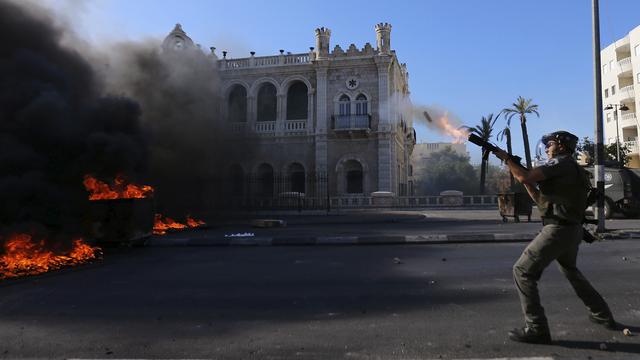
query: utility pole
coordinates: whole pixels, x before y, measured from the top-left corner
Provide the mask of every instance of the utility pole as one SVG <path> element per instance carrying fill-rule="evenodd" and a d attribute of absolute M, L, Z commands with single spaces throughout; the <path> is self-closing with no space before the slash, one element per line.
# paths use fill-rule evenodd
<path fill-rule="evenodd" d="M 596 188 L 598 191 L 595 214 L 598 221 L 597 232 L 601 233 L 605 231 L 604 214 L 604 158 L 603 135 L 601 81 L 600 33 L 599 30 L 599 0 L 592 0 L 592 14 L 593 36 L 594 69 L 595 119 L 595 168 Z"/>

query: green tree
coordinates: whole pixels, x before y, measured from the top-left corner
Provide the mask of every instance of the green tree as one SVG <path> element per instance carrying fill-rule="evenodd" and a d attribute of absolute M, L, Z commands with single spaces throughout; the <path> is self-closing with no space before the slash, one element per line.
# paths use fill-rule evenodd
<path fill-rule="evenodd" d="M 485 188 L 487 194 L 492 194 L 503 193 L 507 192 L 512 191 L 513 188 L 510 184 L 510 172 L 506 168 L 501 166 L 497 166 L 489 164 L 486 170 L 487 171 L 486 184 Z"/>
<path fill-rule="evenodd" d="M 511 108 L 502 109 L 508 121 L 510 121 L 513 116 L 518 115 L 520 119 L 520 121 L 525 151 L 526 165 L 527 169 L 531 167 L 531 158 L 528 135 L 526 123 L 527 119 L 527 114 L 534 114 L 539 117 L 538 109 L 538 105 L 532 103 L 532 99 L 526 99 L 521 96 L 520 95 L 514 103 L 513 103 Z"/>
<path fill-rule="evenodd" d="M 507 123 L 504 129 L 503 129 L 498 133 L 497 138 L 498 141 L 502 141 L 502 139 L 506 139 L 507 151 L 509 155 L 512 155 L 512 141 L 510 125 L 510 119 L 507 119 Z M 511 189 L 513 189 L 515 182 L 513 175 L 509 172 L 509 185 Z"/>
<path fill-rule="evenodd" d="M 493 114 L 489 114 L 488 116 L 482 117 L 479 125 L 472 127 L 464 126 L 464 128 L 468 129 L 470 132 L 475 134 L 479 137 L 486 141 L 490 141 L 491 137 L 492 137 L 493 127 L 498 118 L 498 117 L 493 118 Z M 489 152 L 483 151 L 481 164 L 480 175 L 480 194 L 484 195 L 485 191 L 486 172 L 488 164 Z"/>
<path fill-rule="evenodd" d="M 466 194 L 474 194 L 477 182 L 477 176 L 476 172 L 471 164 L 468 156 L 457 153 L 449 147 L 446 147 L 442 150 L 431 154 L 416 165 L 415 169 L 416 181 L 416 188 L 419 194 L 428 195 L 438 195 L 441 191 L 450 190 L 459 190 Z"/>
<path fill-rule="evenodd" d="M 576 151 L 579 152 L 586 153 L 588 158 L 586 161 L 588 165 L 593 165 L 595 158 L 595 144 L 589 137 L 585 137 L 577 144 Z M 615 142 L 604 146 L 604 153 L 605 161 L 610 162 L 616 162 L 617 151 Z M 631 150 L 623 143 L 619 143 L 620 153 L 620 164 L 627 165 L 630 160 L 629 154 Z"/>

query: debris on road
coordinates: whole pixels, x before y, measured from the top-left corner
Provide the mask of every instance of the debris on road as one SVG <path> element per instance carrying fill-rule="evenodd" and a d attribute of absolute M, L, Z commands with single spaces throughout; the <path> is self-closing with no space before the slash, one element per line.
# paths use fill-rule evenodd
<path fill-rule="evenodd" d="M 285 227 L 287 223 L 283 220 L 273 219 L 256 219 L 251 221 L 251 226 L 255 228 L 264 228 L 281 227 Z"/>
<path fill-rule="evenodd" d="M 624 336 L 632 336 L 632 335 L 631 331 L 627 328 L 626 327 L 623 331 Z"/>
<path fill-rule="evenodd" d="M 243 233 L 239 233 L 225 234 L 224 237 L 253 237 L 256 235 L 253 233 L 245 232 Z"/>
<path fill-rule="evenodd" d="M 397 264 L 403 264 L 403 263 L 400 258 L 396 257 L 394 257 L 393 260 L 394 263 Z"/>
<path fill-rule="evenodd" d="M 623 256 L 622 259 L 623 261 L 627 261 L 629 259 L 625 256 Z"/>
<path fill-rule="evenodd" d="M 442 258 L 442 259 L 440 260 L 444 262 L 448 260 L 446 258 Z"/>

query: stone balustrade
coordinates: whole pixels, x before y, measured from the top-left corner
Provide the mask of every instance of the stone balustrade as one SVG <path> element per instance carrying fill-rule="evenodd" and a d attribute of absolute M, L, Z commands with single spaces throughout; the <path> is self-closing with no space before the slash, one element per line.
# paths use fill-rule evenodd
<path fill-rule="evenodd" d="M 446 196 L 401 196 L 393 198 L 393 203 L 388 206 L 395 207 L 417 208 L 426 207 L 496 207 L 498 203 L 497 195 L 470 195 L 466 196 L 462 196 L 462 203 L 453 205 L 447 201 Z M 351 208 L 378 207 L 374 202 L 372 196 L 346 195 L 348 196 L 331 196 L 331 206 L 334 208 Z"/>
<path fill-rule="evenodd" d="M 276 127 L 276 122 L 274 121 L 260 121 L 255 123 L 255 129 L 256 133 L 262 134 L 271 133 L 275 133 Z"/>
<path fill-rule="evenodd" d="M 300 54 L 292 54 L 258 57 L 254 57 L 234 59 L 222 59 L 218 61 L 218 66 L 220 70 L 229 70 L 245 68 L 279 66 L 284 65 L 305 64 L 309 64 L 311 60 L 309 53 L 302 53 Z"/>
<path fill-rule="evenodd" d="M 303 120 L 285 120 L 284 123 L 284 131 L 288 133 L 295 132 L 305 132 L 306 128 L 307 120 L 305 119 L 301 119 Z"/>
<path fill-rule="evenodd" d="M 246 127 L 246 123 L 244 122 L 231 122 L 230 125 L 231 133 L 234 134 L 243 134 L 245 131 Z"/>

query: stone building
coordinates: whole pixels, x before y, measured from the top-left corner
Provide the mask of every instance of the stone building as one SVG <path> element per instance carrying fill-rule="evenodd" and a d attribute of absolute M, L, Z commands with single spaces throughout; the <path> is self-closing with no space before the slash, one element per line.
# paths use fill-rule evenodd
<path fill-rule="evenodd" d="M 278 174 L 285 175 L 291 180 L 286 191 L 310 193 L 304 178 L 310 174 L 326 174 L 328 181 L 327 187 L 330 196 L 368 196 L 373 193 L 397 196 L 407 195 L 410 157 L 416 140 L 412 125 L 406 64 L 401 64 L 391 46 L 391 24 L 381 23 L 375 26 L 376 48 L 367 42 L 361 49 L 352 44 L 344 51 L 339 45 L 330 48 L 331 30 L 326 28 L 315 29 L 315 44 L 308 52 L 292 54 L 284 51 L 272 56 L 256 56 L 253 52 L 246 58 L 229 58 L 225 50 L 219 58 L 212 47 L 210 51 L 221 80 L 222 118 L 232 135 L 255 143 L 258 153 L 244 163 L 233 164 L 227 171 L 232 178 L 241 179 L 243 175 L 252 174 L 262 181 L 262 193 L 273 194 L 273 178 Z M 194 44 L 178 24 L 164 41 L 163 48 L 179 50 Z"/>

